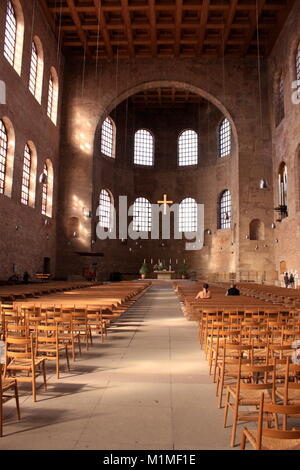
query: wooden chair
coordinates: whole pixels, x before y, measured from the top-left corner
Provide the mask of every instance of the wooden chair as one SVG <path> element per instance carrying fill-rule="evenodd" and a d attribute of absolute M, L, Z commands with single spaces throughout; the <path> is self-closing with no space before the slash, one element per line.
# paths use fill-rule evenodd
<path fill-rule="evenodd" d="M 76 345 L 78 348 L 79 354 L 81 357 L 81 350 L 80 333 L 74 331 L 72 318 L 72 314 L 65 313 L 61 313 L 61 315 L 54 318 L 55 323 L 58 327 L 58 331 L 59 341 L 60 344 L 66 344 L 71 347 L 72 355 L 72 360 L 75 361 L 76 355 Z"/>
<path fill-rule="evenodd" d="M 101 335 L 101 341 L 103 344 L 104 340 L 104 337 L 107 338 L 107 321 L 105 321 L 102 317 L 102 309 L 99 307 L 94 307 L 88 306 L 86 310 L 87 318 L 87 323 L 91 330 L 91 332 L 93 331 Z"/>
<path fill-rule="evenodd" d="M 36 379 L 40 374 L 39 367 L 42 366 L 44 386 L 44 389 L 47 390 L 46 375 L 45 358 L 41 358 L 37 359 L 35 356 L 35 350 L 33 342 L 33 337 L 31 334 L 30 338 L 6 337 L 6 355 L 4 371 L 4 375 L 6 378 L 8 374 L 13 377 L 19 382 L 31 383 L 32 389 L 33 400 L 36 401 Z M 19 351 L 22 346 L 23 351 Z"/>
<path fill-rule="evenodd" d="M 45 359 L 49 361 L 56 361 L 56 375 L 59 380 L 60 366 L 60 355 L 64 352 L 66 357 L 67 365 L 68 370 L 70 370 L 68 350 L 68 343 L 60 344 L 59 341 L 59 329 L 57 325 L 53 326 L 42 326 L 40 325 L 36 327 L 35 341 L 36 343 L 36 359 Z"/>
<path fill-rule="evenodd" d="M 86 345 L 86 349 L 88 350 L 90 343 L 92 346 L 92 339 L 91 328 L 88 324 L 86 309 L 87 308 L 77 308 L 72 314 L 72 319 L 73 329 L 75 333 L 79 334 L 80 338 L 82 338 Z"/>
<path fill-rule="evenodd" d="M 16 403 L 17 415 L 19 420 L 21 419 L 20 412 L 17 381 L 12 378 L 6 378 L 2 377 L 2 366 L 0 362 L 0 437 L 4 436 L 3 435 L 3 405 L 11 399 L 15 399 Z"/>
<path fill-rule="evenodd" d="M 244 450 L 246 445 L 247 439 L 255 451 L 256 450 L 300 450 L 300 429 L 285 430 L 283 429 L 271 429 L 268 427 L 263 427 L 264 415 L 266 413 L 278 415 L 283 415 L 283 417 L 291 416 L 300 414 L 300 406 L 290 405 L 285 405 L 265 403 L 265 396 L 263 392 L 260 399 L 260 405 L 258 417 L 258 424 L 256 430 L 250 430 L 246 427 L 243 428 L 240 449 Z M 287 420 L 283 419 L 283 424 Z"/>
<path fill-rule="evenodd" d="M 271 365 L 242 365 L 241 358 L 239 361 L 237 381 L 235 386 L 228 386 L 227 388 L 224 415 L 224 428 L 227 424 L 228 411 L 231 410 L 233 414 L 233 418 L 231 442 L 231 447 L 235 447 L 235 442 L 237 426 L 238 421 L 244 420 L 249 421 L 256 421 L 258 417 L 256 410 L 260 403 L 261 394 L 262 390 L 266 392 L 266 399 L 270 403 L 275 403 L 275 366 Z M 255 411 L 239 411 L 240 406 L 255 407 Z M 272 379 L 270 382 L 270 376 Z"/>
<path fill-rule="evenodd" d="M 217 363 L 217 374 L 216 396 L 219 397 L 218 402 L 218 407 L 221 408 L 224 388 L 229 385 L 236 382 L 239 372 L 238 368 L 240 359 L 243 364 L 248 364 L 252 363 L 252 349 L 251 345 L 241 345 L 233 343 L 229 343 L 225 341 L 223 348 L 223 354 L 220 363 Z"/>

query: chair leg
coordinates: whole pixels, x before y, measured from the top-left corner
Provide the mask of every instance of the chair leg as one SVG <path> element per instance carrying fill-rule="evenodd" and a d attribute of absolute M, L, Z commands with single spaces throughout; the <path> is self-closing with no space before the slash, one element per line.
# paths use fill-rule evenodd
<path fill-rule="evenodd" d="M 69 355 L 68 352 L 68 346 L 66 343 L 65 348 L 66 358 L 68 371 L 70 371 Z"/>
<path fill-rule="evenodd" d="M 46 364 L 44 359 L 43 364 L 43 376 L 44 384 L 44 388 L 45 392 L 47 390 L 46 375 Z"/>
<path fill-rule="evenodd" d="M 0 437 L 3 437 L 3 407 L 2 394 L 0 397 Z"/>
<path fill-rule="evenodd" d="M 236 432 L 237 428 L 238 412 L 238 400 L 236 399 L 234 407 L 233 420 L 232 431 L 231 444 L 230 442 L 231 447 L 234 447 L 235 445 Z"/>
<path fill-rule="evenodd" d="M 36 382 L 35 371 L 32 371 L 32 389 L 33 401 L 36 402 Z"/>
<path fill-rule="evenodd" d="M 225 407 L 224 412 L 224 428 L 226 428 L 227 422 L 228 410 L 229 406 L 229 402 L 230 394 L 229 390 L 227 390 L 226 395 Z"/>
<path fill-rule="evenodd" d="M 59 378 L 59 351 L 58 351 L 56 359 L 56 374 L 58 380 Z"/>
<path fill-rule="evenodd" d="M 20 412 L 19 399 L 18 391 L 17 380 L 15 383 L 14 389 L 15 387 L 15 396 L 16 404 L 18 419 L 19 421 L 21 418 Z"/>
<path fill-rule="evenodd" d="M 243 431 L 240 444 L 240 450 L 245 450 L 246 439 L 246 435 L 245 431 Z"/>

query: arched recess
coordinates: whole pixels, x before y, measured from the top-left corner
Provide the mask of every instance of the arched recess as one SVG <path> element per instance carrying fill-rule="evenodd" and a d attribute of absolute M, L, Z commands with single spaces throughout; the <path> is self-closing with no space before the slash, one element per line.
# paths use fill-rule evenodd
<path fill-rule="evenodd" d="M 12 123 L 8 117 L 4 116 L 5 117 L 1 117 L 5 127 L 7 135 L 7 153 L 6 162 L 5 177 L 4 194 L 10 198 L 12 193 L 13 179 L 14 164 L 15 148 L 15 133 L 14 128 Z"/>
<path fill-rule="evenodd" d="M 135 86 L 128 89 L 117 96 L 104 108 L 100 112 L 96 134 L 98 137 L 99 127 L 100 129 L 104 120 L 112 111 L 119 104 L 131 96 L 142 91 L 154 88 L 177 88 L 194 93 L 202 97 L 217 107 L 230 122 L 232 131 L 232 141 L 233 145 L 232 152 L 238 151 L 238 136 L 236 127 L 232 117 L 228 110 L 218 98 L 199 87 L 185 82 L 170 80 L 156 80 L 139 83 Z"/>
<path fill-rule="evenodd" d="M 249 229 L 250 240 L 264 240 L 265 238 L 265 229 L 264 224 L 261 220 L 257 219 L 254 219 L 250 222 Z"/>

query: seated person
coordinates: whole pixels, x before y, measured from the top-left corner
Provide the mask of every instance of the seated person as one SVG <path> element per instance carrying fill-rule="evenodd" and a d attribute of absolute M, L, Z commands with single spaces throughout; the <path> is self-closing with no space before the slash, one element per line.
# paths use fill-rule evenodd
<path fill-rule="evenodd" d="M 239 296 L 240 294 L 239 288 L 238 290 L 235 284 L 232 284 L 230 288 L 228 290 L 226 294 L 227 295 L 235 296 Z"/>
<path fill-rule="evenodd" d="M 203 290 L 198 293 L 196 297 L 196 299 L 200 299 L 199 298 L 203 299 L 207 299 L 211 298 L 211 292 L 209 290 L 209 285 L 205 283 L 204 285 L 203 283 Z"/>

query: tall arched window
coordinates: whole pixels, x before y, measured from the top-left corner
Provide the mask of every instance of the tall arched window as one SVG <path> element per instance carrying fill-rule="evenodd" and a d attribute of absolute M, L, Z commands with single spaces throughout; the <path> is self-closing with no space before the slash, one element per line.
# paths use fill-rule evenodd
<path fill-rule="evenodd" d="M 102 125 L 101 134 L 101 152 L 105 155 L 109 157 L 114 158 L 115 156 L 115 140 L 116 134 L 115 129 L 115 125 L 113 121 L 110 117 L 107 117 L 104 121 Z"/>
<path fill-rule="evenodd" d="M 276 124 L 277 126 L 281 122 L 284 117 L 284 80 L 283 73 L 281 73 L 279 78 L 276 83 L 276 112 L 275 114 Z"/>
<path fill-rule="evenodd" d="M 198 137 L 197 133 L 193 130 L 189 129 L 190 130 L 183 131 L 180 135 L 178 141 L 178 165 L 181 166 L 194 165 L 198 163 Z"/>
<path fill-rule="evenodd" d="M 25 147 L 24 151 L 23 166 L 22 182 L 21 195 L 21 201 L 24 205 L 28 205 L 34 208 L 35 200 L 36 178 L 37 155 L 35 147 L 32 142 L 28 142 Z"/>
<path fill-rule="evenodd" d="M 47 114 L 54 124 L 56 125 L 57 121 L 58 101 L 58 76 L 56 71 L 54 67 L 51 67 L 50 73 L 49 84 L 48 93 L 48 97 Z"/>
<path fill-rule="evenodd" d="M 197 204 L 194 198 L 184 198 L 179 205 L 179 232 L 193 232 L 197 231 Z"/>
<path fill-rule="evenodd" d="M 6 164 L 7 160 L 8 142 L 8 138 L 6 129 L 4 124 L 2 120 L 0 120 L 0 193 L 3 194 L 5 189 Z"/>
<path fill-rule="evenodd" d="M 41 176 L 42 188 L 42 214 L 52 218 L 53 200 L 53 187 L 54 181 L 53 168 L 51 160 L 47 159 L 45 163 L 43 168 L 43 172 Z"/>
<path fill-rule="evenodd" d="M 140 197 L 135 200 L 133 207 L 133 230 L 141 232 L 147 232 L 151 231 L 151 204 L 146 198 Z"/>
<path fill-rule="evenodd" d="M 152 166 L 154 163 L 154 137 L 149 131 L 144 129 L 140 129 L 135 133 L 134 146 L 134 163 L 139 165 L 143 165 Z"/>
<path fill-rule="evenodd" d="M 218 212 L 218 227 L 219 229 L 223 229 L 230 228 L 231 224 L 232 216 L 232 210 L 231 195 L 229 190 L 224 190 L 221 194 L 219 199 Z"/>
<path fill-rule="evenodd" d="M 26 205 L 28 205 L 29 201 L 30 178 L 31 170 L 31 152 L 29 146 L 26 144 L 24 152 L 23 167 L 22 183 L 21 196 L 21 202 Z"/>
<path fill-rule="evenodd" d="M 99 206 L 98 211 L 100 228 L 101 227 L 108 229 L 112 229 L 112 206 L 113 202 L 112 197 L 109 191 L 104 189 L 100 191 L 99 202 Z"/>
<path fill-rule="evenodd" d="M 300 99 L 300 43 L 299 41 L 296 53 L 296 59 L 295 63 L 296 67 L 296 72 L 297 88 L 298 92 L 297 94 L 297 98 Z"/>
<path fill-rule="evenodd" d="M 279 188 L 278 187 L 279 201 L 279 205 L 284 207 L 285 205 L 286 210 L 281 211 L 281 216 L 285 217 L 289 214 L 287 214 L 288 202 L 288 181 L 287 168 L 286 163 L 282 162 L 279 168 L 278 178 L 278 182 Z"/>
<path fill-rule="evenodd" d="M 24 19 L 22 9 L 19 0 L 8 0 L 7 5 L 6 18 L 4 38 L 4 55 L 8 61 L 14 68 L 20 76 L 21 71 L 22 59 L 23 44 L 24 28 Z"/>
<path fill-rule="evenodd" d="M 225 157 L 230 155 L 231 153 L 231 127 L 230 123 L 227 118 L 224 118 L 220 125 L 219 130 L 219 157 Z"/>
<path fill-rule="evenodd" d="M 32 48 L 30 69 L 29 88 L 31 92 L 40 103 L 41 101 L 42 90 L 43 72 L 43 51 L 41 43 L 39 38 L 35 37 L 35 38 L 32 42 Z"/>

